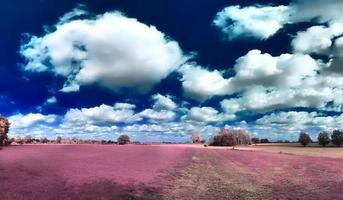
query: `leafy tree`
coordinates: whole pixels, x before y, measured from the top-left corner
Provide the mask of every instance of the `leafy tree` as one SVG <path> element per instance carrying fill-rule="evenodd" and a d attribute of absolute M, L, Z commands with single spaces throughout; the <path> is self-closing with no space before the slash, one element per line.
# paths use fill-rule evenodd
<path fill-rule="evenodd" d="M 260 139 L 255 137 L 256 138 L 251 138 L 252 143 L 254 143 L 255 144 L 260 142 Z"/>
<path fill-rule="evenodd" d="M 269 143 L 270 141 L 268 139 L 264 138 L 265 139 L 261 139 L 260 142 L 261 143 Z"/>
<path fill-rule="evenodd" d="M 62 137 L 61 136 L 57 136 L 56 141 L 57 144 L 60 144 L 62 140 Z"/>
<path fill-rule="evenodd" d="M 327 132 L 320 132 L 318 136 L 318 140 L 319 144 L 323 146 L 324 147 L 328 144 L 330 143 L 330 139 L 329 136 Z"/>
<path fill-rule="evenodd" d="M 23 142 L 22 138 L 18 135 L 16 135 L 15 138 L 15 142 L 19 144 L 22 144 Z"/>
<path fill-rule="evenodd" d="M 333 144 L 338 145 L 336 146 L 341 146 L 343 143 L 343 131 L 338 130 L 334 130 L 331 136 Z"/>
<path fill-rule="evenodd" d="M 44 144 L 48 143 L 48 139 L 46 137 L 42 137 L 44 138 L 41 138 L 40 142 Z"/>
<path fill-rule="evenodd" d="M 128 135 L 120 135 L 117 140 L 119 142 L 117 143 L 121 145 L 128 144 L 130 141 L 130 139 Z"/>
<path fill-rule="evenodd" d="M 8 144 L 8 138 L 7 134 L 9 130 L 10 124 L 8 120 L 4 117 L 1 114 L 0 116 L 0 146 L 5 145 L 7 142 Z"/>
<path fill-rule="evenodd" d="M 210 142 L 210 145 L 213 146 L 221 146 L 221 136 L 219 135 L 215 135 L 217 136 L 213 136 Z"/>
<path fill-rule="evenodd" d="M 307 133 L 303 132 L 302 131 L 299 135 L 299 137 L 298 142 L 302 144 L 304 147 L 308 145 L 308 144 L 312 142 L 311 138 L 310 137 Z"/>

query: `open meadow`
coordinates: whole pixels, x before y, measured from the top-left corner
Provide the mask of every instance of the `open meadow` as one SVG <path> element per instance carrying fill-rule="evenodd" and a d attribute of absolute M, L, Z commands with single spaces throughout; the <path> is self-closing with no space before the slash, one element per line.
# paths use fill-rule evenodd
<path fill-rule="evenodd" d="M 95 199 L 264 199 L 343 199 L 343 160 L 340 156 L 343 148 L 331 148 L 340 153 L 325 152 L 325 156 L 292 155 L 281 153 L 273 153 L 261 151 L 242 151 L 229 148 L 209 147 L 205 148 L 201 145 L 184 145 L 163 144 L 159 145 L 25 145 L 4 147 L 0 152 L 0 171 L 1 199 L 6 200 L 26 200 Z M 302 148 L 306 151 L 313 152 L 311 148 Z M 286 151 L 282 147 L 279 151 Z M 263 146 L 267 149 L 273 147 Z M 250 147 L 256 149 L 261 147 Z"/>

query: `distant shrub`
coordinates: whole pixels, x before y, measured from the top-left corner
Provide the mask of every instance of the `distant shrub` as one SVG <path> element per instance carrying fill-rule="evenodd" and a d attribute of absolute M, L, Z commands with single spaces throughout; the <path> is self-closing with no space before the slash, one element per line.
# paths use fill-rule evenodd
<path fill-rule="evenodd" d="M 56 141 L 57 144 L 60 144 L 62 141 L 62 137 L 61 136 L 57 136 Z"/>
<path fill-rule="evenodd" d="M 251 138 L 252 143 L 255 144 L 260 143 L 260 139 L 255 137 L 256 138 Z"/>
<path fill-rule="evenodd" d="M 192 134 L 191 139 L 193 143 L 201 143 L 201 137 L 200 136 L 196 134 Z"/>
<path fill-rule="evenodd" d="M 122 145 L 127 144 L 130 142 L 130 139 L 128 135 L 120 135 L 117 140 L 118 144 Z"/>
<path fill-rule="evenodd" d="M 330 139 L 328 133 L 326 132 L 320 132 L 317 139 L 318 139 L 319 145 L 322 145 L 324 147 L 328 144 L 330 143 Z"/>
<path fill-rule="evenodd" d="M 270 143 L 270 141 L 268 139 L 264 138 L 265 139 L 261 139 L 260 142 L 261 143 Z"/>
<path fill-rule="evenodd" d="M 44 137 L 40 139 L 40 142 L 44 144 L 48 143 L 48 139 L 45 137 Z"/>
<path fill-rule="evenodd" d="M 25 144 L 29 144 L 32 143 L 32 136 L 30 135 L 26 135 L 24 138 L 24 142 Z"/>
<path fill-rule="evenodd" d="M 338 130 L 334 130 L 331 136 L 333 144 L 338 145 L 336 146 L 341 146 L 343 143 L 343 131 Z"/>
<path fill-rule="evenodd" d="M 310 137 L 307 133 L 303 132 L 302 131 L 299 135 L 299 137 L 298 142 L 302 144 L 304 147 L 308 145 L 308 144 L 312 142 L 311 138 Z"/>
<path fill-rule="evenodd" d="M 8 144 L 9 142 L 7 134 L 9 130 L 10 124 L 8 120 L 4 117 L 1 114 L 0 116 L 0 146 Z"/>

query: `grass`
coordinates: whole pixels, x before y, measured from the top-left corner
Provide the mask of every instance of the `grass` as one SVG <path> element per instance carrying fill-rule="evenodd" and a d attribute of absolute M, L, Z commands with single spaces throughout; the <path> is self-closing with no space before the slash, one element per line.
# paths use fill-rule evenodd
<path fill-rule="evenodd" d="M 304 147 L 302 146 L 298 143 L 270 143 L 268 144 L 260 144 L 249 146 L 242 146 L 236 147 L 236 149 L 241 150 L 257 151 L 275 153 L 287 154 L 294 155 L 315 156 L 323 157 L 338 158 L 343 158 L 343 147 L 327 146 L 329 147 L 322 147 L 317 144 L 312 144 L 308 146 Z"/>
<path fill-rule="evenodd" d="M 166 191 L 166 199 L 174 200 L 179 199 L 228 199 L 237 200 L 241 199 L 254 200 L 262 199 L 267 200 L 269 195 L 265 192 L 266 190 L 254 184 L 247 177 L 243 177 L 239 167 L 233 163 L 223 163 L 223 158 L 219 155 L 214 153 L 213 150 L 203 150 L 194 152 L 191 163 L 189 166 L 182 170 L 181 174 L 175 182 L 175 186 Z"/>

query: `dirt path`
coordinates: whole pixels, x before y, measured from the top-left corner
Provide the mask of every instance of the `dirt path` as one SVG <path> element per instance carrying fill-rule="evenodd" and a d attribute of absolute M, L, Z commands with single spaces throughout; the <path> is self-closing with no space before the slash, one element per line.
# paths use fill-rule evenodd
<path fill-rule="evenodd" d="M 225 159 L 221 155 L 217 154 L 217 150 L 209 149 L 199 149 L 193 153 L 191 164 L 182 170 L 181 174 L 175 182 L 174 187 L 166 191 L 167 196 L 166 199 L 187 199 L 191 200 L 202 199 L 214 199 L 218 200 L 225 199 L 239 200 L 243 199 L 252 200 L 263 199 L 268 200 L 268 194 L 262 190 L 264 189 L 254 184 L 247 178 L 242 176 L 239 168 L 236 164 Z"/>
<path fill-rule="evenodd" d="M 260 152 L 253 152 L 229 150 L 211 149 L 198 149 L 193 155 L 191 164 L 181 172 L 181 176 L 175 181 L 175 186 L 166 192 L 169 196 L 165 199 L 272 199 L 294 199 L 329 200 L 333 199 L 338 200 L 343 199 L 343 159 L 289 155 Z"/>

